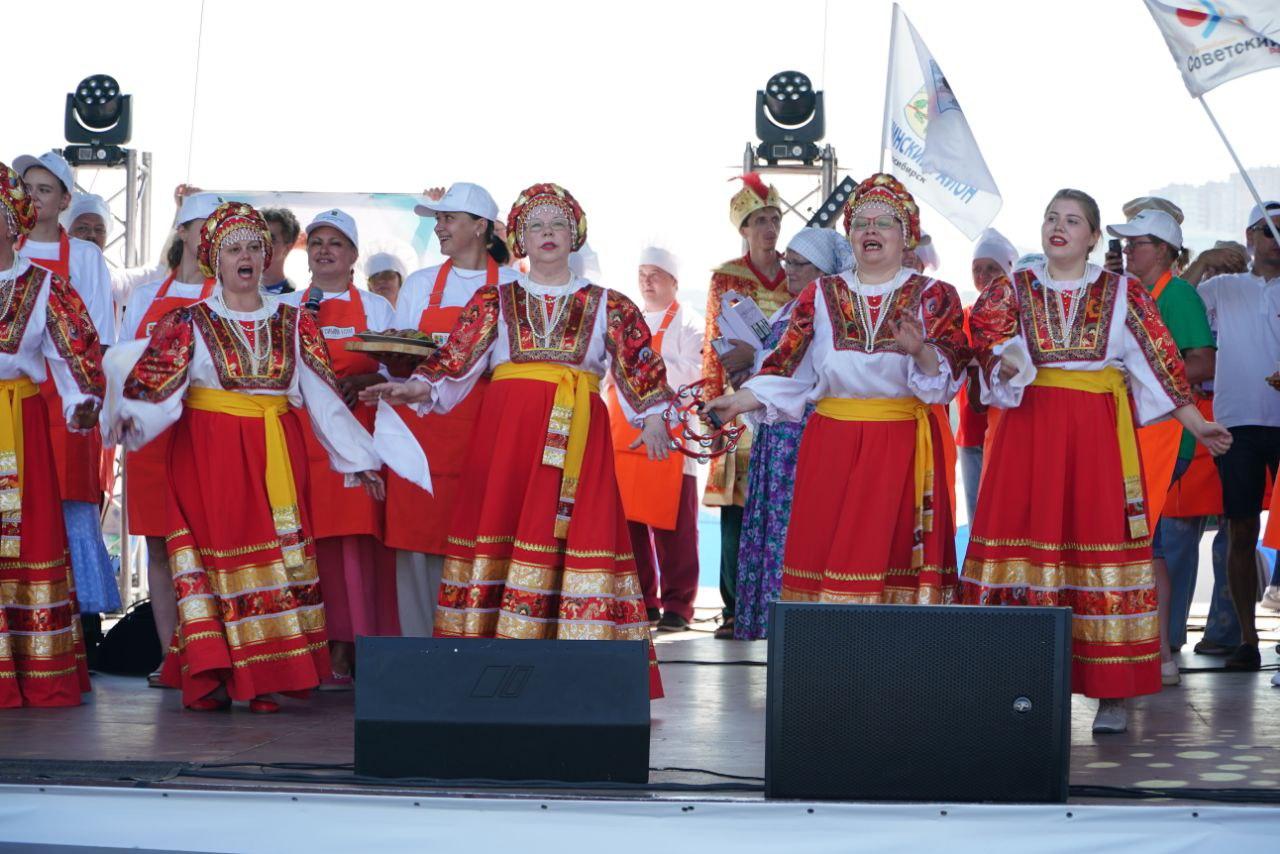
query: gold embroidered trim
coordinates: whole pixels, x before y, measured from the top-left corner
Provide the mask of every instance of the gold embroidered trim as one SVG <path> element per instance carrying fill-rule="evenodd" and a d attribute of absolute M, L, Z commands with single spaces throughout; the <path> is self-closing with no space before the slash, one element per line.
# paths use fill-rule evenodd
<path fill-rule="evenodd" d="M 1118 544 L 1113 543 L 1095 544 L 1073 543 L 1052 543 L 1028 539 L 990 539 L 976 536 L 971 538 L 971 542 L 982 545 L 996 547 L 1025 547 L 1051 551 L 1111 552 L 1126 551 L 1148 547 L 1151 539 L 1147 538 Z"/>

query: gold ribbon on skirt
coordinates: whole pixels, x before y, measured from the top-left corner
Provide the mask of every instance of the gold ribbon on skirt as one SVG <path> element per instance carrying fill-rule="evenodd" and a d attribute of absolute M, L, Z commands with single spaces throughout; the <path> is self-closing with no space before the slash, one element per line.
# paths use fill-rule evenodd
<path fill-rule="evenodd" d="M 923 567 L 923 534 L 933 530 L 933 491 L 934 477 L 933 444 L 928 406 L 915 397 L 900 398 L 876 398 L 870 399 L 824 398 L 818 401 L 816 408 L 817 413 L 826 417 L 842 421 L 885 422 L 915 420 L 916 432 L 913 469 L 914 503 L 915 510 L 911 569 Z"/>
<path fill-rule="evenodd" d="M 562 470 L 562 480 L 554 527 L 555 538 L 566 539 L 576 495 L 590 424 L 590 395 L 599 392 L 600 377 L 590 372 L 555 363 L 541 362 L 520 364 L 509 362 L 497 366 L 492 375 L 492 381 L 527 379 L 550 383 L 557 386 L 547 428 L 542 463 Z"/>
<path fill-rule="evenodd" d="M 284 395 L 256 395 L 203 387 L 190 387 L 184 404 L 191 409 L 263 420 L 266 459 L 265 484 L 277 534 L 280 538 L 284 564 L 288 567 L 302 566 L 303 554 L 296 487 L 284 431 L 279 417 L 288 411 L 288 401 Z"/>
<path fill-rule="evenodd" d="M 1097 394 L 1112 394 L 1115 403 L 1116 415 L 1115 433 L 1120 452 L 1126 502 L 1126 514 L 1130 539 L 1141 539 L 1149 536 L 1149 531 L 1142 480 L 1138 444 L 1124 376 L 1118 368 L 1110 366 L 1099 370 L 1075 371 L 1049 367 L 1039 367 L 1032 385 L 1036 386 L 1074 390 Z"/>
<path fill-rule="evenodd" d="M 14 379 L 0 381 L 0 557 L 19 557 L 21 544 L 21 518 L 23 479 L 23 421 L 22 400 L 39 394 L 39 388 L 26 376 Z"/>

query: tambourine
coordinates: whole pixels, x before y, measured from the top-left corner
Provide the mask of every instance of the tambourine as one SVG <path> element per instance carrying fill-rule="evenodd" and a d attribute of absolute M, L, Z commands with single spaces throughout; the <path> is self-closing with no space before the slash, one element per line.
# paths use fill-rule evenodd
<path fill-rule="evenodd" d="M 699 393 L 706 380 L 700 380 L 691 384 L 679 387 L 663 415 L 671 441 L 671 449 L 706 464 L 710 459 L 734 452 L 746 427 L 724 425 L 716 415 L 704 413 L 705 403 Z M 710 432 L 701 433 L 693 427 L 698 420 L 710 427 Z"/>

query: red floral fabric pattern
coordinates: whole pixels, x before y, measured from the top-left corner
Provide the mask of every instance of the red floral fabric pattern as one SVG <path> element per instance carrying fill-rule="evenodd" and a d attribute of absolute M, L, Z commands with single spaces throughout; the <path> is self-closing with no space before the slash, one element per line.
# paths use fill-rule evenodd
<path fill-rule="evenodd" d="M 969 360 L 969 343 L 964 331 L 963 309 L 958 294 L 949 283 L 913 274 L 896 292 L 892 306 L 884 306 L 879 310 L 892 312 L 890 318 L 923 316 L 926 343 L 935 346 L 947 360 L 949 369 L 956 375 Z M 841 276 L 828 276 L 819 281 L 832 326 L 833 344 L 836 350 L 867 351 L 867 341 L 873 330 L 866 329 L 857 305 L 857 298 Z M 883 323 L 871 346 L 871 353 L 887 352 L 907 355 L 895 339 L 888 323 Z"/>
<path fill-rule="evenodd" d="M 308 367 L 338 394 L 337 378 L 331 362 L 326 342 L 314 316 L 309 312 L 282 306 L 282 311 L 288 308 L 297 313 L 297 320 L 299 343 L 299 350 L 303 362 Z"/>
<path fill-rule="evenodd" d="M 628 297 L 614 290 L 608 290 L 606 302 L 606 349 L 612 359 L 612 375 L 619 392 L 635 412 L 642 412 L 660 402 L 670 401 L 674 393 L 667 383 L 665 365 L 661 355 L 653 349 L 651 332 L 640 310 Z"/>
<path fill-rule="evenodd" d="M 27 329 L 30 317 L 38 300 L 46 269 L 33 264 L 12 283 L 12 295 L 7 313 L 0 319 L 0 352 L 11 355 L 17 353 Z"/>
<path fill-rule="evenodd" d="M 96 331 L 90 319 L 88 309 L 79 295 L 59 276 L 50 273 L 50 288 L 46 318 L 46 329 L 56 348 L 66 363 L 80 391 L 84 394 L 104 398 L 107 383 L 102 368 L 102 352 Z"/>
<path fill-rule="evenodd" d="M 814 334 L 814 306 L 819 283 L 813 282 L 808 285 L 797 298 L 786 328 L 783 332 L 776 347 L 766 358 L 759 375 L 766 375 L 790 377 L 794 375 L 810 345 Z"/>
<path fill-rule="evenodd" d="M 970 311 L 969 324 L 971 346 L 983 372 L 990 379 L 992 368 L 998 365 L 1000 359 L 993 354 L 993 348 L 1016 336 L 1019 332 L 1018 301 L 1010 279 L 1002 276 L 995 280 L 981 293 Z"/>
<path fill-rule="evenodd" d="M 1127 308 L 1125 320 L 1127 329 L 1137 341 L 1150 368 L 1163 389 L 1177 407 L 1194 403 L 1185 371 L 1185 364 L 1172 335 L 1164 324 L 1154 300 L 1144 286 L 1134 278 L 1128 278 L 1127 283 Z"/>
<path fill-rule="evenodd" d="M 534 339 L 533 326 L 528 315 L 527 300 L 550 299 L 529 294 L 515 282 L 498 286 L 501 302 L 501 314 L 507 326 L 511 361 L 518 363 L 547 362 L 581 365 L 587 354 L 604 290 L 597 285 L 589 285 L 573 293 L 569 303 L 549 337 L 549 347 L 540 347 Z"/>
<path fill-rule="evenodd" d="M 261 373 L 250 373 L 252 360 L 232 328 L 232 324 L 240 322 L 219 316 L 205 303 L 197 303 L 190 307 L 192 321 L 200 333 L 212 357 L 222 388 L 229 391 L 256 390 L 287 391 L 292 382 L 296 362 L 294 345 L 298 320 L 299 309 L 282 304 L 267 322 L 271 343 L 271 351 Z"/>
<path fill-rule="evenodd" d="M 135 364 L 124 384 L 123 393 L 124 398 L 153 403 L 159 403 L 169 398 L 185 383 L 194 351 L 194 330 L 190 306 L 167 312 L 155 325 L 149 343 L 142 356 Z"/>
<path fill-rule="evenodd" d="M 455 327 L 449 334 L 447 342 L 420 363 L 413 373 L 413 378 L 431 382 L 444 378 L 458 379 L 466 375 L 486 354 L 496 340 L 499 318 L 499 297 L 497 285 L 487 285 L 477 290 L 462 309 Z"/>

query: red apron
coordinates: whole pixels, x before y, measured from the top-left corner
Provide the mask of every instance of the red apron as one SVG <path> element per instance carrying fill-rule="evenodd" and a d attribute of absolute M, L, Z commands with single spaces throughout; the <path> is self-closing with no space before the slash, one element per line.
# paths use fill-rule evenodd
<path fill-rule="evenodd" d="M 314 433 L 309 417 L 301 417 L 309 464 L 308 495 L 312 535 L 316 539 L 354 535 L 368 535 L 381 539 L 383 535 L 382 508 L 363 489 L 344 486 L 344 476 L 331 468 L 329 455 Z M 335 374 L 340 378 L 378 372 L 379 363 L 367 354 L 346 350 L 346 343 L 354 339 L 356 334 L 367 330 L 367 320 L 360 292 L 352 285 L 348 285 L 349 300 L 327 299 L 321 303 L 317 316 Z M 367 430 L 372 431 L 376 410 L 371 404 L 359 403 L 352 413 Z"/>
<path fill-rule="evenodd" d="M 396 549 L 433 554 L 443 554 L 463 465 L 472 437 L 489 380 L 486 376 L 478 382 L 471 393 L 447 414 L 431 414 L 420 417 L 409 407 L 398 407 L 399 413 L 424 450 L 429 460 L 434 496 L 388 471 L 387 479 L 386 522 L 385 545 Z M 418 329 L 439 339 L 448 337 L 460 317 L 462 306 L 441 307 L 446 282 L 453 263 L 451 258 L 443 264 L 438 272 L 428 306 L 419 319 Z M 498 267 L 495 261 L 487 259 L 486 286 L 498 284 Z"/>
<path fill-rule="evenodd" d="M 104 452 L 101 432 L 96 428 L 86 433 L 75 433 L 69 430 L 64 418 L 61 398 L 50 374 L 40 385 L 40 392 L 50 412 L 49 433 L 58 479 L 60 498 L 65 501 L 79 501 L 100 504 L 104 487 Z M 60 229 L 60 245 L 58 259 L 30 259 L 32 263 L 47 269 L 74 287 L 69 270 L 70 247 L 67 233 Z M 25 236 L 16 245 L 20 250 L 26 242 Z"/>
<path fill-rule="evenodd" d="M 628 520 L 671 531 L 676 528 L 683 474 L 683 455 L 674 452 L 664 461 L 651 461 L 643 445 L 633 450 L 629 447 L 642 433 L 626 419 L 619 402 L 616 387 L 610 384 L 605 400 L 609 412 L 617 481 L 624 511 Z M 678 302 L 672 302 L 652 339 L 651 348 L 660 354 L 665 334 L 679 308 Z"/>
<path fill-rule="evenodd" d="M 167 479 L 169 446 L 171 441 L 172 428 L 168 428 L 141 449 L 126 453 L 125 465 L 126 477 L 125 497 L 127 508 L 129 533 L 138 536 L 164 537 L 169 532 L 165 502 L 170 492 Z M 212 277 L 205 279 L 199 298 L 169 296 L 168 291 L 175 278 L 175 272 L 171 272 L 151 302 L 138 327 L 138 338 L 149 338 L 157 322 L 168 312 L 207 299 L 213 290 L 215 281 Z"/>

